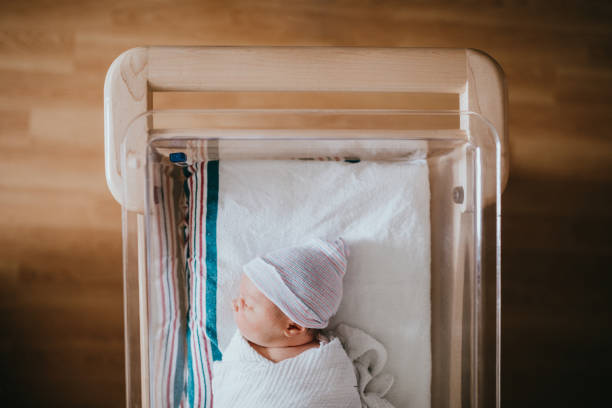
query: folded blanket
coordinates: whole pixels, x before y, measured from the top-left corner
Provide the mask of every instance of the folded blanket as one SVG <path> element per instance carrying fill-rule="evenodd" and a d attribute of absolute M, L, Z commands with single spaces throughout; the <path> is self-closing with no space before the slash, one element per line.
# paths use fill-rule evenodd
<path fill-rule="evenodd" d="M 240 334 L 237 330 L 224 354 L 222 361 L 215 362 L 213 366 L 213 387 L 214 405 L 220 408 L 310 408 L 314 407 L 329 408 L 357 408 L 361 407 L 353 366 L 338 339 L 333 339 L 317 348 L 312 348 L 294 357 L 275 363 L 258 354 Z"/>
<path fill-rule="evenodd" d="M 332 331 L 340 339 L 349 358 L 352 362 L 356 371 L 359 391 L 362 404 L 362 408 L 394 408 L 392 404 L 384 398 L 387 393 L 393 384 L 394 380 L 393 376 L 387 373 L 381 373 L 387 361 L 387 353 L 385 347 L 371 336 L 359 329 L 351 327 L 345 324 L 340 324 Z"/>

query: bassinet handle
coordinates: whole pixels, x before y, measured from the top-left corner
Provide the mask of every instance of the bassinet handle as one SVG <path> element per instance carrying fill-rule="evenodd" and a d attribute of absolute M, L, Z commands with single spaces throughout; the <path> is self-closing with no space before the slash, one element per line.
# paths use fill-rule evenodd
<path fill-rule="evenodd" d="M 110 67 L 105 81 L 105 130 L 107 183 L 115 198 L 120 202 L 122 180 L 119 162 L 119 148 L 128 126 L 135 117 L 152 109 L 152 92 L 185 91 L 320 91 L 454 93 L 459 95 L 461 111 L 469 111 L 481 115 L 494 127 L 499 141 L 501 154 L 500 191 L 505 187 L 508 171 L 506 104 L 507 96 L 503 72 L 494 59 L 481 51 L 470 49 L 426 48 L 314 47 L 192 47 L 150 46 L 130 49 L 119 56 Z M 495 141 L 481 147 L 490 153 L 483 156 L 485 169 L 495 171 Z M 143 191 L 138 191 L 123 204 L 136 210 L 141 209 L 140 203 Z M 483 125 L 478 121 L 462 123 L 462 128 Z M 494 201 L 494 197 L 485 197 L 485 202 Z M 143 154 L 146 140 L 142 140 Z M 493 187 L 485 191 L 496 191 Z"/>

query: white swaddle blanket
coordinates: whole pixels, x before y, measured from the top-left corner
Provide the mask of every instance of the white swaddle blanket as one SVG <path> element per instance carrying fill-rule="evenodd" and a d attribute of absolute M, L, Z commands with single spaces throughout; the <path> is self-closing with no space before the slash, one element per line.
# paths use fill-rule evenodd
<path fill-rule="evenodd" d="M 237 330 L 224 353 L 223 361 L 213 363 L 213 391 L 215 406 L 222 408 L 310 408 L 314 407 L 329 408 L 360 408 L 361 404 L 354 369 L 339 340 L 335 338 L 317 348 L 310 349 L 294 357 L 275 363 L 258 354 L 240 334 Z"/>

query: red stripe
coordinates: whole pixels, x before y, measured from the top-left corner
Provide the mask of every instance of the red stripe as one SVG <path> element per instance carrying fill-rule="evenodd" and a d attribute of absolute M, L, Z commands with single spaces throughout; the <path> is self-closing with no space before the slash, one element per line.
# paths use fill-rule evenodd
<path fill-rule="evenodd" d="M 197 361 L 198 352 L 197 347 L 197 330 L 194 330 L 194 325 L 192 322 L 191 327 L 191 329 L 193 334 L 191 344 L 192 351 L 194 358 L 193 362 L 194 361 L 198 362 Z M 195 367 L 195 369 L 197 374 L 197 378 L 199 379 L 200 378 L 199 373 L 199 366 L 196 362 Z M 199 405 L 195 404 L 196 408 Z M 198 381 L 198 387 L 199 385 L 199 380 Z M 194 289 L 194 294 L 195 292 L 195 287 Z M 199 392 L 197 395 L 199 396 Z"/>
<path fill-rule="evenodd" d="M 167 387 L 167 398 L 169 406 L 172 406 L 170 396 L 175 394 L 170 392 L 170 380 L 172 376 L 172 370 L 174 355 L 174 349 L 176 326 L 176 322 L 178 319 L 178 309 L 176 299 L 176 279 L 174 271 L 175 269 L 175 241 L 175 230 L 172 221 L 169 228 L 171 233 L 170 237 L 171 247 L 170 245 L 171 253 L 171 267 L 170 271 L 174 288 L 169 288 L 172 292 L 172 297 L 174 301 L 175 311 L 175 318 L 173 324 L 170 355 L 169 361 Z M 166 197 L 170 197 L 171 188 L 170 177 L 167 177 L 167 192 Z M 168 199 L 169 206 L 167 207 L 170 215 L 174 214 L 174 209 L 172 205 L 173 201 Z"/>
<path fill-rule="evenodd" d="M 208 373 L 208 379 L 209 379 L 207 388 L 209 392 L 210 397 L 209 402 L 210 400 L 210 404 L 208 408 L 212 408 L 213 407 L 213 403 L 212 382 L 212 377 L 211 370 L 209 362 L 210 362 L 208 348 L 208 341 L 206 341 L 207 337 L 205 337 L 204 345 L 205 347 L 206 364 Z"/>

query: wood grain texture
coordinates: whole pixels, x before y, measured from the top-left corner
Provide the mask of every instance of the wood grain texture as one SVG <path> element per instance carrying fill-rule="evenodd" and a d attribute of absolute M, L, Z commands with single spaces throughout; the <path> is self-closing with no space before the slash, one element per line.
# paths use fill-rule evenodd
<path fill-rule="evenodd" d="M 610 129 L 612 85 L 612 7 L 608 2 L 571 0 L 556 4 L 532 0 L 494 0 L 406 2 L 396 1 L 168 1 L 142 2 L 117 0 L 101 2 L 54 1 L 4 2 L 0 5 L 0 272 L 0 399 L 12 406 L 122 406 L 124 402 L 123 335 L 120 210 L 108 191 L 104 179 L 102 94 L 105 73 L 111 63 L 123 50 L 140 45 L 312 45 L 402 47 L 469 47 L 485 50 L 503 65 L 509 92 L 510 179 L 503 199 L 502 406 L 595 406 L 604 399 L 604 376 L 612 335 L 610 324 L 612 193 L 612 139 Z"/>

